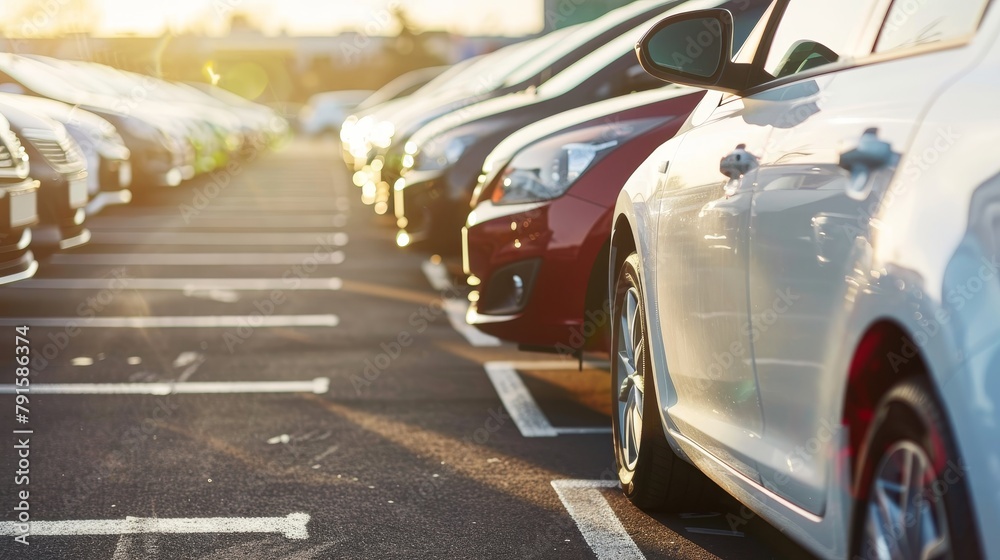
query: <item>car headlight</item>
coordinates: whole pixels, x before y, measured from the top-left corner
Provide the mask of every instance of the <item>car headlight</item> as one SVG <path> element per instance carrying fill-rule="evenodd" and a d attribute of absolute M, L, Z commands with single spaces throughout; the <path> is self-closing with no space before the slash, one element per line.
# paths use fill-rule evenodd
<path fill-rule="evenodd" d="M 610 125 L 602 124 L 561 134 L 539 141 L 520 151 L 500 174 L 490 198 L 495 204 L 513 204 L 551 200 L 562 196 L 587 170 L 620 145 L 662 123 L 664 119 L 643 119 Z"/>
<path fill-rule="evenodd" d="M 454 137 L 444 137 L 432 140 L 421 147 L 417 152 L 413 162 L 413 169 L 424 171 L 435 171 L 443 169 L 458 162 L 467 149 L 474 143 L 477 137 L 473 135 L 463 135 Z"/>
<path fill-rule="evenodd" d="M 395 126 L 390 121 L 381 121 L 373 126 L 369 135 L 369 141 L 372 146 L 382 149 L 388 149 L 391 145 L 393 136 L 395 135 Z"/>

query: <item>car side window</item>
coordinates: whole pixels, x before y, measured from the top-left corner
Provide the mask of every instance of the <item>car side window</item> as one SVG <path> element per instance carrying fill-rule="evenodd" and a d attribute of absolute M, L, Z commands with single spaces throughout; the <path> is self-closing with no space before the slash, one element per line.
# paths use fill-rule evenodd
<path fill-rule="evenodd" d="M 791 0 L 772 39 L 764 66 L 765 71 L 776 78 L 781 78 L 840 61 L 843 57 L 853 55 L 852 50 L 868 23 L 874 7 L 872 0 L 840 0 L 836 2 L 821 2 L 806 0 Z"/>
<path fill-rule="evenodd" d="M 874 52 L 880 53 L 958 39 L 970 35 L 976 31 L 988 5 L 990 0 L 969 0 L 958 2 L 952 0 L 894 0 L 890 8 L 875 46 Z"/>

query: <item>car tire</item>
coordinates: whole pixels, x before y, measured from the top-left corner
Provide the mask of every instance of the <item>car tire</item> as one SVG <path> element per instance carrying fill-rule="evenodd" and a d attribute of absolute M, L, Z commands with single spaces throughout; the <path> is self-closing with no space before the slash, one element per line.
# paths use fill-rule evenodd
<path fill-rule="evenodd" d="M 852 558 L 927 558 L 976 559 L 982 557 L 968 490 L 964 480 L 965 470 L 933 390 L 923 378 L 911 378 L 893 387 L 880 403 L 868 433 L 859 462 L 855 486 L 856 507 Z M 925 554 L 928 547 L 940 553 Z M 941 547 L 941 538 L 945 539 L 947 547 Z"/>
<path fill-rule="evenodd" d="M 665 436 L 660 420 L 649 360 L 648 324 L 643 309 L 643 290 L 638 272 L 639 258 L 634 252 L 625 260 L 618 274 L 612 311 L 611 376 L 612 418 L 616 468 L 622 488 L 627 498 L 640 509 L 663 511 L 704 511 L 709 504 L 714 505 L 715 485 L 702 473 L 674 453 Z M 646 386 L 651 390 L 647 398 L 644 394 Z"/>

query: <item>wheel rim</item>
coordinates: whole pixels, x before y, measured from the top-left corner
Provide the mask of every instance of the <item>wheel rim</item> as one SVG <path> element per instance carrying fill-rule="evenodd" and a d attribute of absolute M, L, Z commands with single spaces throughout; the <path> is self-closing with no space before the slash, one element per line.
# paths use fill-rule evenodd
<path fill-rule="evenodd" d="M 645 342 L 644 325 L 639 313 L 639 295 L 637 289 L 633 287 L 626 293 L 619 311 L 618 324 L 619 333 L 616 351 L 617 355 L 618 419 L 619 450 L 622 463 L 629 471 L 633 471 L 638 460 L 642 431 L 643 393 L 643 357 Z"/>
<path fill-rule="evenodd" d="M 866 508 L 864 557 L 882 559 L 918 559 L 925 560 L 951 558 L 950 541 L 942 495 L 931 487 L 936 480 L 929 458 L 923 449 L 910 442 L 899 442 L 889 450 L 879 464 L 875 473 Z"/>

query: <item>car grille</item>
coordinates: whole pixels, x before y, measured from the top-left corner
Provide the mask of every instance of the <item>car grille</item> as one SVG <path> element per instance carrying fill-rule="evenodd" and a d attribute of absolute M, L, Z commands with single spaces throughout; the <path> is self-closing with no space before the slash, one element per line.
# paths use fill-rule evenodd
<path fill-rule="evenodd" d="M 0 168 L 7 169 L 17 167 L 17 162 L 16 158 L 22 153 L 23 148 L 17 136 L 11 133 L 4 136 L 0 137 Z"/>
<path fill-rule="evenodd" d="M 14 161 L 12 155 L 10 151 L 4 143 L 0 142 L 0 168 L 12 168 L 14 165 Z"/>
<path fill-rule="evenodd" d="M 53 165 L 60 166 L 70 165 L 78 163 L 81 157 L 74 148 L 62 144 L 56 140 L 50 139 L 31 138 L 30 141 L 38 152 Z"/>

